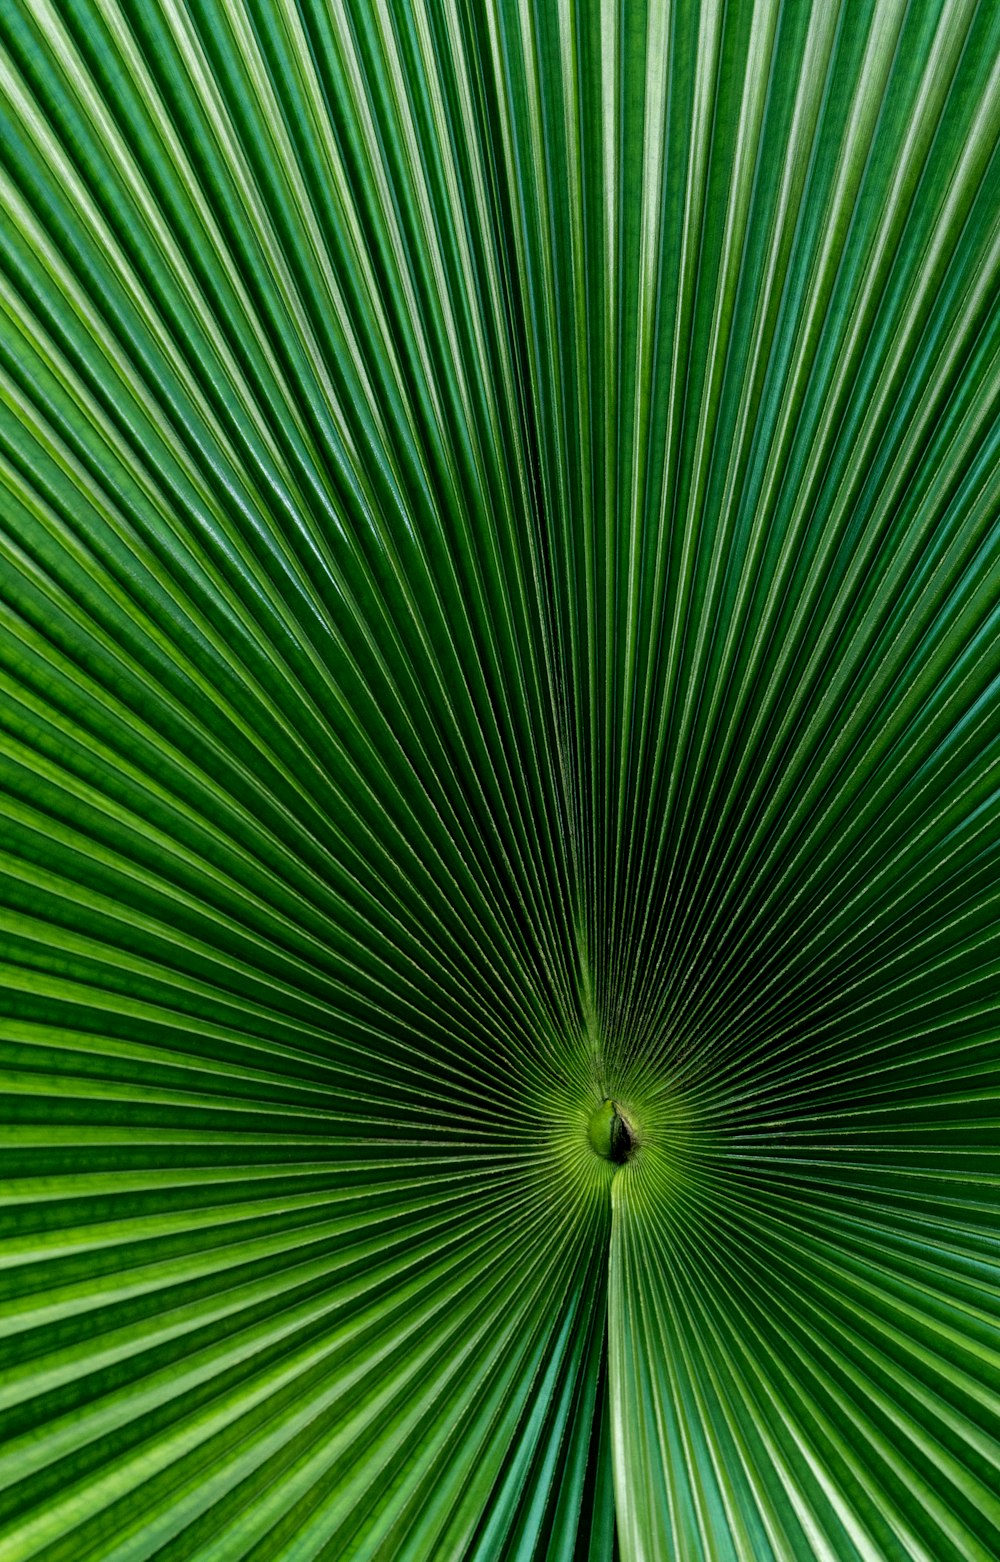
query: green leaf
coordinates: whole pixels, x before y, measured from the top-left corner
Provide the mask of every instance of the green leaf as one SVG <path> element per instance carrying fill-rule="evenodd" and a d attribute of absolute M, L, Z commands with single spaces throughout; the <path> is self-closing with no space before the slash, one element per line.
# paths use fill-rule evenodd
<path fill-rule="evenodd" d="M 691 0 L 0 0 L 0 1555 L 4 1562 L 381 1559 L 971 1562 L 1000 1556 L 997 1028 L 1000 708 L 1000 8 L 974 1 Z"/>

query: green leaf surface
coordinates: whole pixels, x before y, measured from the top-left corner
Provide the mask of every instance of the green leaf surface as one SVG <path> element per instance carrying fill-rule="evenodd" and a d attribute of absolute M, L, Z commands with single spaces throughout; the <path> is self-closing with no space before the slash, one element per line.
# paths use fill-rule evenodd
<path fill-rule="evenodd" d="M 1000 1555 L 999 991 L 1000 979 L 1000 7 L 959 0 L 0 0 L 0 1557 L 3 1562 L 347 1562 L 809 1562 L 989 1562 Z"/>

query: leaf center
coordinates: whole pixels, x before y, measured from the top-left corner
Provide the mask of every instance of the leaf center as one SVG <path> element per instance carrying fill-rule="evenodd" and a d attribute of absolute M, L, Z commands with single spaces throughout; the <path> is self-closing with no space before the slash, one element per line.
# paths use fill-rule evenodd
<path fill-rule="evenodd" d="M 629 1160 L 635 1149 L 635 1135 L 627 1120 L 623 1117 L 617 1104 L 608 1097 L 591 1116 L 588 1126 L 588 1137 L 595 1152 L 604 1158 L 620 1165 Z"/>

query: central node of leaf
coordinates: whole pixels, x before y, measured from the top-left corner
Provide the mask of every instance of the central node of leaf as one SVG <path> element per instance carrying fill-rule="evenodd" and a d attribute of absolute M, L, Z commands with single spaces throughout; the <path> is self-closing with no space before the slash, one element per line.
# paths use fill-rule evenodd
<path fill-rule="evenodd" d="M 588 1138 L 596 1153 L 618 1165 L 622 1164 L 630 1158 L 635 1148 L 635 1139 L 631 1128 L 620 1112 L 615 1102 L 608 1097 L 593 1113 L 588 1124 Z"/>

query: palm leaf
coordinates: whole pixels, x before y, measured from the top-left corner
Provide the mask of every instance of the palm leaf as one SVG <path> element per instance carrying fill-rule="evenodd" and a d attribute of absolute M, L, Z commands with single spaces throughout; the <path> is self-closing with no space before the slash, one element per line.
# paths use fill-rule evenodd
<path fill-rule="evenodd" d="M 536 0 L 2 0 L 0 335 L 2 942 L 0 1556 L 21 1559 L 389 1558 L 986 1559 L 1000 1555 L 996 1156 L 1000 513 L 1000 10 L 974 0 L 629 4 Z"/>

